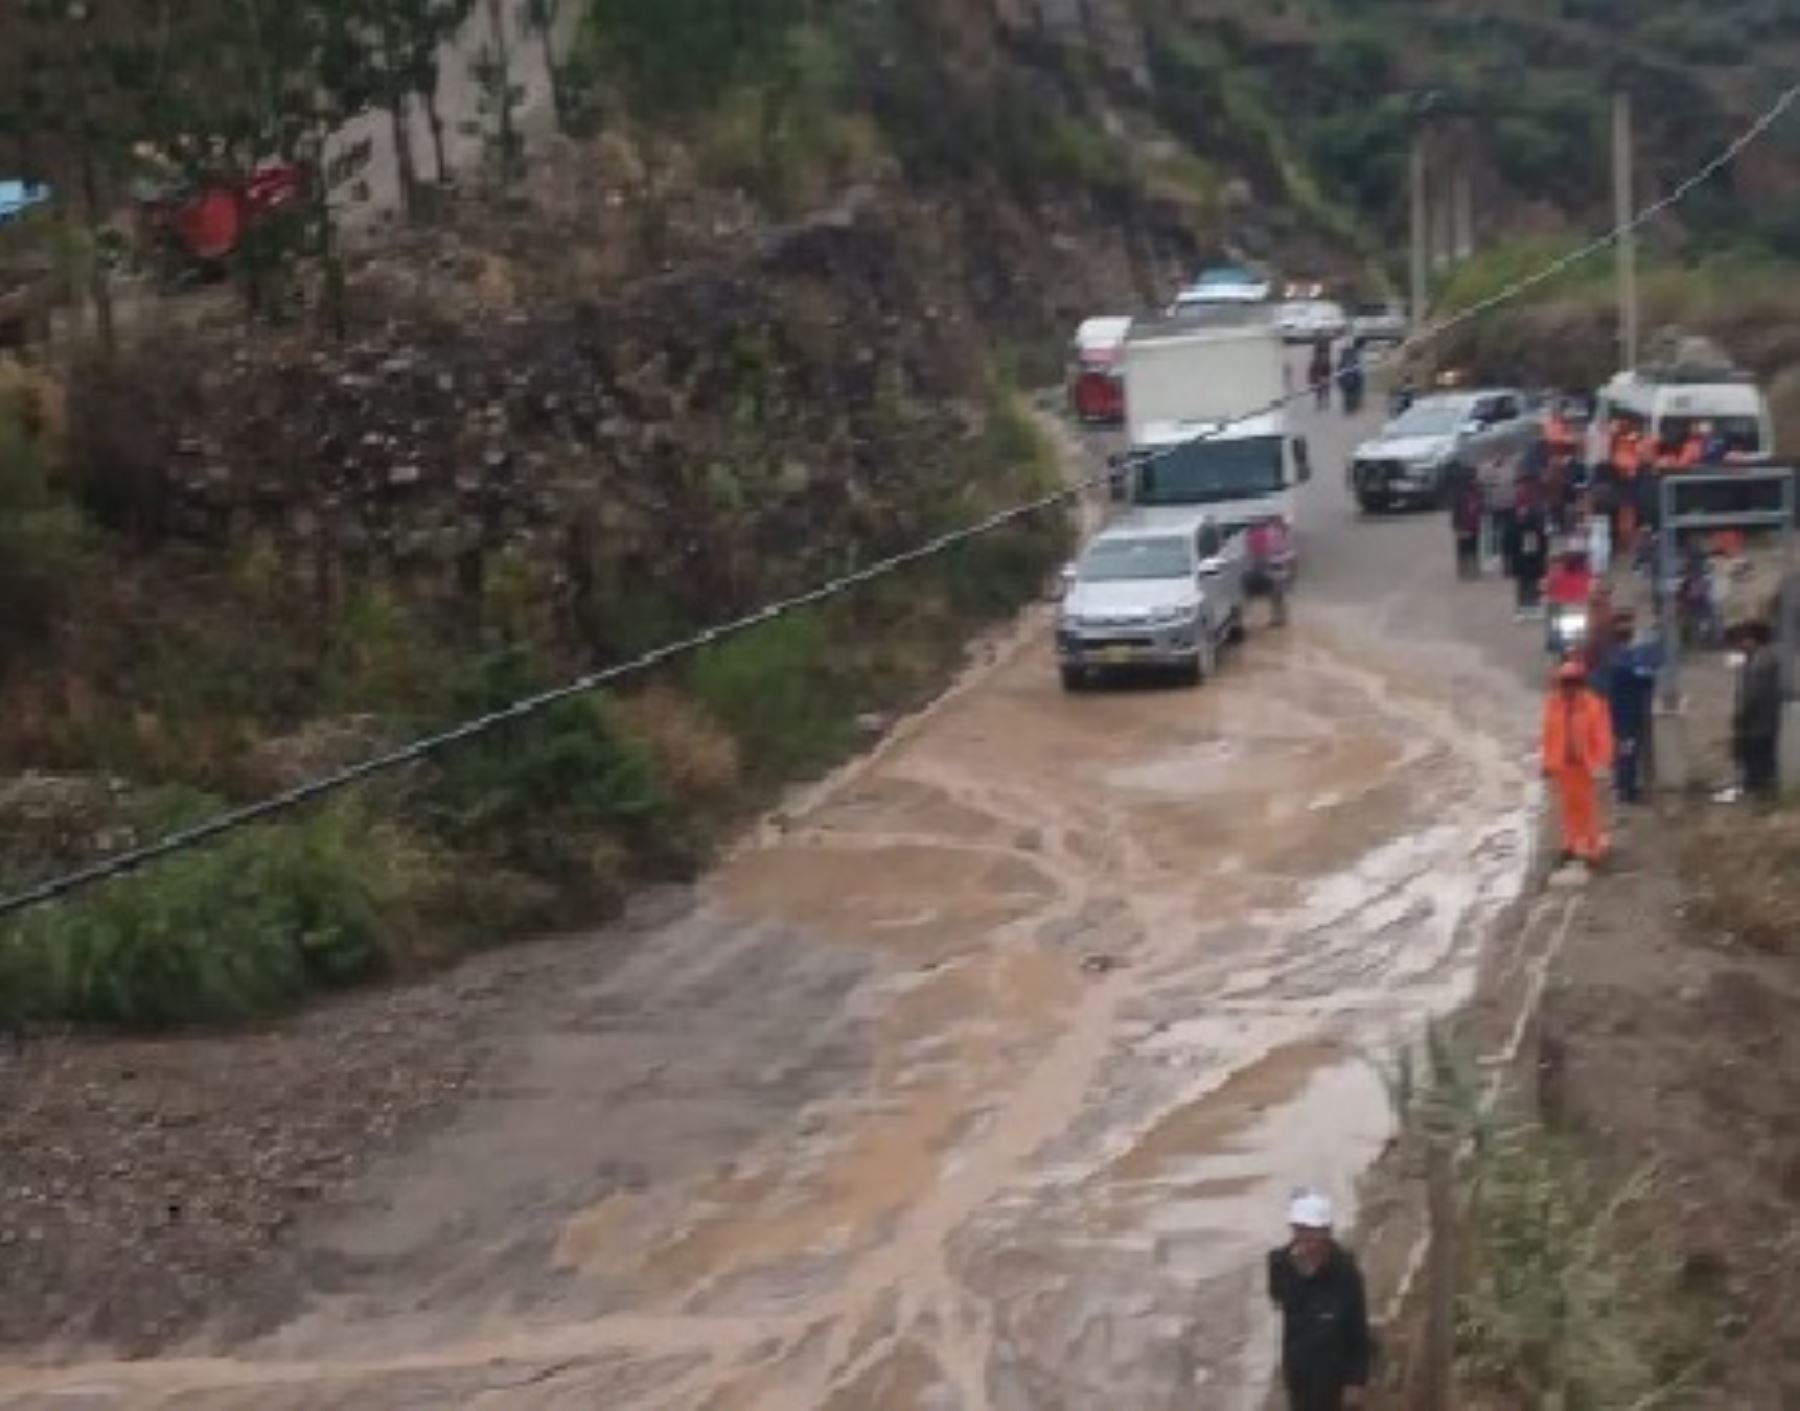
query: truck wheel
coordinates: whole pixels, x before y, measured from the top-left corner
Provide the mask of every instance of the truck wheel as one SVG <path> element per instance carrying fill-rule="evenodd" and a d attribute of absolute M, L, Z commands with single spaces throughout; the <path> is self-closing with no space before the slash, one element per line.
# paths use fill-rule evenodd
<path fill-rule="evenodd" d="M 1084 668 L 1073 666 L 1063 666 L 1060 670 L 1061 682 L 1064 692 L 1077 693 L 1084 691 L 1088 684 L 1088 678 Z"/>

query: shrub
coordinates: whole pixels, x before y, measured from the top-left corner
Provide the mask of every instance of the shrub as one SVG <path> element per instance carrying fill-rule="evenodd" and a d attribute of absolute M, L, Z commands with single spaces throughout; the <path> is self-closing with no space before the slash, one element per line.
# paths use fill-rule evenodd
<path fill-rule="evenodd" d="M 153 1028 L 250 1019 L 278 1012 L 314 989 L 339 987 L 375 974 L 387 966 L 381 942 L 381 888 L 362 821 L 355 812 L 342 809 L 296 824 L 255 828 L 65 901 L 30 911 L 0 929 L 0 1013 L 15 1021 L 80 1021 Z"/>
<path fill-rule="evenodd" d="M 495 857 L 536 877 L 576 885 L 587 882 L 597 838 L 615 829 L 642 839 L 666 805 L 646 751 L 616 730 L 604 701 L 583 697 L 560 702 L 534 717 L 457 744 L 446 751 L 422 802 L 435 830 L 446 842 Z M 503 707 L 541 684 L 521 649 L 507 648 L 480 659 L 456 694 L 455 715 L 463 719 Z"/>
<path fill-rule="evenodd" d="M 690 686 L 705 708 L 734 734 L 743 752 L 748 773 L 765 780 L 822 767 L 850 747 L 855 706 L 848 686 L 831 669 L 831 643 L 822 614 L 808 610 L 773 621 L 703 653 L 690 668 Z"/>
<path fill-rule="evenodd" d="M 41 457 L 15 418 L 0 410 L 0 670 L 4 669 L 9 651 L 42 639 L 60 611 L 81 552 L 81 528 L 78 515 L 50 491 Z"/>

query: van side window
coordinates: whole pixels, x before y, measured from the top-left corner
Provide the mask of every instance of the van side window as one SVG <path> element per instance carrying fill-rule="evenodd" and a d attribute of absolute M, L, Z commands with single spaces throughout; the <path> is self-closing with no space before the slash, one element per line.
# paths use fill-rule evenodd
<path fill-rule="evenodd" d="M 1515 395 L 1509 394 L 1495 399 L 1491 414 L 1497 421 L 1506 421 L 1518 419 L 1522 415 L 1520 398 Z"/>
<path fill-rule="evenodd" d="M 1221 552 L 1222 546 L 1220 533 L 1215 526 L 1209 524 L 1200 526 L 1197 537 L 1197 558 L 1202 561 L 1215 557 Z"/>

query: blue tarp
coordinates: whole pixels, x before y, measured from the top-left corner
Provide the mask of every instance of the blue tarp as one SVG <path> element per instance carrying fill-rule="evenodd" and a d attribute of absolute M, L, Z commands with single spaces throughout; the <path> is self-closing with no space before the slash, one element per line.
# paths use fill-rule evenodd
<path fill-rule="evenodd" d="M 0 222 L 16 217 L 28 208 L 47 199 L 49 194 L 48 189 L 41 185 L 34 185 L 18 180 L 0 179 Z"/>

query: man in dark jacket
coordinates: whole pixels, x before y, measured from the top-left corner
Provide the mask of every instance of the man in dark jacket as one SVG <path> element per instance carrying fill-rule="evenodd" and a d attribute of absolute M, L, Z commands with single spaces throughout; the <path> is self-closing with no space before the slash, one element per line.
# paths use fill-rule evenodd
<path fill-rule="evenodd" d="M 1774 799 L 1778 789 L 1778 744 L 1783 702 L 1781 670 L 1769 623 L 1754 620 L 1741 624 L 1734 633 L 1736 647 L 1745 654 L 1740 673 L 1734 721 L 1734 745 L 1742 773 L 1744 794 L 1757 799 Z"/>
<path fill-rule="evenodd" d="M 1515 581 L 1516 605 L 1515 617 L 1522 621 L 1540 614 L 1542 585 L 1548 565 L 1549 553 L 1548 531 L 1543 513 L 1541 496 L 1535 481 L 1524 479 L 1516 487 L 1508 550 L 1510 569 Z"/>
<path fill-rule="evenodd" d="M 1363 1279 L 1353 1256 L 1333 1240 L 1331 1203 L 1324 1196 L 1302 1192 L 1289 1205 L 1290 1243 L 1270 1253 L 1268 1264 L 1269 1293 L 1283 1319 L 1283 1374 L 1291 1411 L 1347 1411 L 1364 1406 L 1371 1362 L 1371 1343 Z"/>
<path fill-rule="evenodd" d="M 1639 632 L 1634 615 L 1627 609 L 1615 615 L 1615 634 L 1622 645 L 1614 657 L 1604 687 L 1596 683 L 1595 690 L 1603 690 L 1609 706 L 1615 743 L 1614 764 L 1615 797 L 1621 805 L 1640 802 L 1644 762 L 1649 751 L 1655 691 L 1663 657 L 1660 643 L 1653 635 Z"/>

